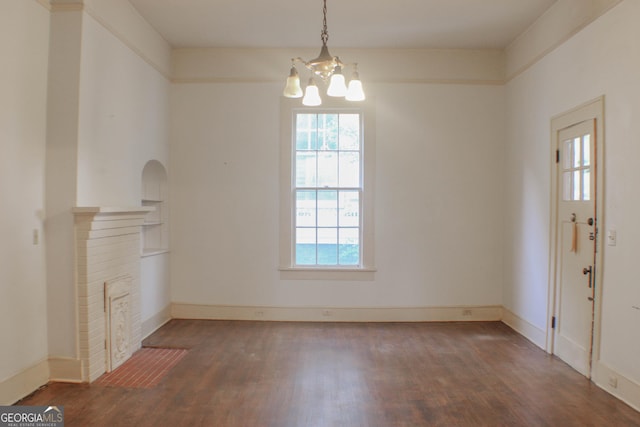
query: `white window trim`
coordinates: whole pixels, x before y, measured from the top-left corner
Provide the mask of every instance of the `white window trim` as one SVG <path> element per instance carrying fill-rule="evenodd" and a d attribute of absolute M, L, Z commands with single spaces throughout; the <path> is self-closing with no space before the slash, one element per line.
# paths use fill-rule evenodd
<path fill-rule="evenodd" d="M 356 103 L 337 100 L 323 100 L 324 105 L 320 107 L 302 107 L 299 100 L 293 99 L 281 98 L 280 167 L 280 223 L 279 268 L 282 279 L 321 280 L 372 280 L 375 272 L 375 221 L 374 216 L 375 174 L 375 111 L 372 100 Z M 331 109 L 350 110 L 359 112 L 363 117 L 363 146 L 362 150 L 363 162 L 362 204 L 361 257 L 361 265 L 344 267 L 334 266 L 321 267 L 295 266 L 293 258 L 294 251 L 293 232 L 295 214 L 292 195 L 293 165 L 293 154 L 292 145 L 294 124 L 293 119 L 295 113 L 300 111 L 321 113 Z"/>

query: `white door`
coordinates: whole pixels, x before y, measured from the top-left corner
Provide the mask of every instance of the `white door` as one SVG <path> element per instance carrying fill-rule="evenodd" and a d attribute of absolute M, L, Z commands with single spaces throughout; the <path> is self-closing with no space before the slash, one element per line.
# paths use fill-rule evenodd
<path fill-rule="evenodd" d="M 593 346 L 594 320 L 596 227 L 596 144 L 595 119 L 591 119 L 558 131 L 557 143 L 557 196 L 556 243 L 556 296 L 554 342 L 554 353 L 585 376 L 590 377 Z"/>

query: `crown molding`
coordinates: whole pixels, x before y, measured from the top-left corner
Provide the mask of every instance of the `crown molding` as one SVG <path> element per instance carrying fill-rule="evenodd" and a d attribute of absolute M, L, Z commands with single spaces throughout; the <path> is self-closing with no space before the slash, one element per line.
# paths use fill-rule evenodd
<path fill-rule="evenodd" d="M 84 4 L 83 0 L 70 0 L 62 1 L 50 0 L 50 10 L 53 12 L 62 12 L 83 11 L 84 9 Z M 44 0 L 37 0 L 41 2 Z"/>

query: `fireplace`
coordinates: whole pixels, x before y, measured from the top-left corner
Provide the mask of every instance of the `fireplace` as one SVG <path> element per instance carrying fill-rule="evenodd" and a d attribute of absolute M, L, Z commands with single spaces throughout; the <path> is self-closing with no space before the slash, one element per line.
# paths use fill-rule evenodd
<path fill-rule="evenodd" d="M 145 215 L 153 209 L 148 207 L 122 208 L 83 207 L 75 208 L 76 272 L 79 356 L 82 364 L 82 381 L 91 382 L 121 364 L 134 352 L 141 347 L 140 270 L 141 230 Z"/>

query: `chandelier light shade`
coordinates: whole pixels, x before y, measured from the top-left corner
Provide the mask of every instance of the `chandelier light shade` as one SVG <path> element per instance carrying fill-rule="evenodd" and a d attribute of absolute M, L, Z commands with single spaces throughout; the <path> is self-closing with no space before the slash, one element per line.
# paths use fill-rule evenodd
<path fill-rule="evenodd" d="M 324 85 L 328 85 L 327 95 L 331 97 L 343 97 L 350 101 L 364 101 L 365 95 L 357 70 L 357 64 L 345 64 L 337 57 L 332 56 L 329 52 L 327 45 L 328 38 L 327 23 L 327 11 L 326 0 L 323 0 L 323 27 L 321 35 L 322 45 L 320 53 L 318 57 L 309 61 L 305 61 L 301 58 L 292 58 L 292 66 L 282 95 L 288 98 L 299 98 L 303 96 L 299 75 L 295 65 L 296 61 L 302 63 L 312 74 L 304 94 L 303 105 L 308 106 L 319 106 L 322 102 L 318 87 L 315 82 L 315 78 L 319 77 Z M 353 67 L 352 78 L 347 85 L 342 69 L 349 66 Z"/>
<path fill-rule="evenodd" d="M 314 78 L 310 78 L 308 84 L 306 88 L 304 97 L 302 101 L 303 105 L 308 106 L 317 106 L 321 105 L 322 101 L 319 92 L 319 90 L 313 79 Z"/>
<path fill-rule="evenodd" d="M 300 84 L 300 80 L 299 75 L 294 65 L 292 65 L 288 79 L 287 77 L 286 85 L 284 91 L 284 96 L 290 98 L 299 98 L 303 96 L 303 92 Z"/>

